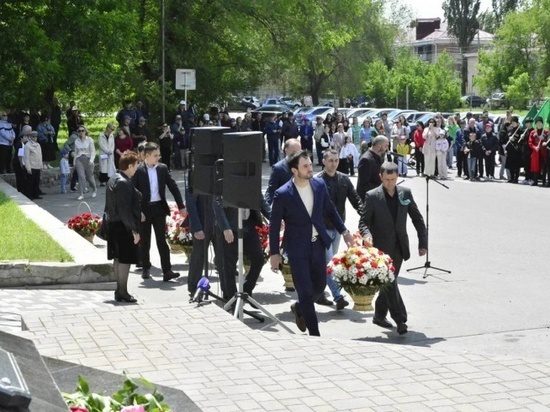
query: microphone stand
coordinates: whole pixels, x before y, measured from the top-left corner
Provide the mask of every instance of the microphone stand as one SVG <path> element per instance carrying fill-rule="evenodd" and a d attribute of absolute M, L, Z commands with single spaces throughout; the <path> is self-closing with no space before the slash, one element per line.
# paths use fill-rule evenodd
<path fill-rule="evenodd" d="M 449 187 L 441 182 L 433 176 L 425 176 L 426 182 L 426 229 L 427 233 L 428 243 L 429 245 L 429 181 L 432 181 L 449 190 Z M 429 246 L 427 251 L 424 265 L 417 267 L 407 269 L 407 272 L 416 271 L 414 270 L 424 269 L 423 279 L 429 276 L 434 276 L 428 273 L 429 268 L 431 269 L 445 273 L 451 274 L 451 271 L 449 270 L 437 267 L 431 265 L 429 258 Z"/>
<path fill-rule="evenodd" d="M 234 303 L 234 317 L 242 321 L 243 319 L 243 312 L 257 319 L 257 317 L 243 309 L 244 303 L 248 303 L 261 311 L 261 312 L 275 323 L 279 324 L 283 329 L 292 334 L 295 333 L 277 318 L 269 312 L 247 293 L 243 289 L 245 273 L 244 275 L 243 254 L 243 209 L 238 207 L 238 275 L 237 292 L 224 306 L 224 310 L 229 310 Z M 271 326 L 269 324 L 264 327 Z"/>

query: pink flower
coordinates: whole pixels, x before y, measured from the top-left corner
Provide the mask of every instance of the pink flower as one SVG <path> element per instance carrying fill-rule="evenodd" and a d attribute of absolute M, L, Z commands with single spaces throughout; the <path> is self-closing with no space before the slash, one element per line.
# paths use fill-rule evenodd
<path fill-rule="evenodd" d="M 143 406 L 139 405 L 134 405 L 132 406 L 126 406 L 121 409 L 121 412 L 146 412 Z"/>
<path fill-rule="evenodd" d="M 89 412 L 87 408 L 80 406 L 71 406 L 70 409 L 71 412 Z"/>

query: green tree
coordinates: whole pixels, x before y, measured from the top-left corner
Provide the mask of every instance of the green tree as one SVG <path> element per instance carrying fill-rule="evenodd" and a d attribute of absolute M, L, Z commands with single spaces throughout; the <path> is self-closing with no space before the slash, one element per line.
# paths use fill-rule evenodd
<path fill-rule="evenodd" d="M 445 111 L 450 111 L 454 108 L 459 106 L 461 93 L 460 82 L 455 69 L 455 64 L 453 58 L 444 52 L 439 56 L 436 64 L 429 65 L 426 76 L 427 89 L 426 98 L 429 103 L 430 108 L 434 110 Z"/>
<path fill-rule="evenodd" d="M 479 21 L 480 19 L 480 28 L 490 33 L 495 33 L 498 28 L 502 25 L 504 18 L 508 13 L 516 11 L 518 9 L 520 1 L 518 0 L 492 0 L 492 8 L 480 14 Z"/>
<path fill-rule="evenodd" d="M 462 55 L 470 45 L 476 34 L 479 28 L 479 22 L 478 17 L 480 5 L 480 0 L 444 0 L 443 7 L 445 17 L 448 23 L 448 29 L 449 33 L 456 37 Z M 467 66 L 466 59 L 462 56 L 462 93 L 466 93 L 467 75 Z"/>
<path fill-rule="evenodd" d="M 522 108 L 526 107 L 528 105 L 529 97 L 532 96 L 532 82 L 528 72 L 522 72 L 511 77 L 508 83 L 505 88 L 506 96 L 510 103 L 513 107 Z"/>
<path fill-rule="evenodd" d="M 391 98 L 389 91 L 391 87 L 390 80 L 390 71 L 385 63 L 380 60 L 376 60 L 367 65 L 366 70 L 366 75 L 365 90 L 369 97 L 373 99 L 375 106 L 380 107 L 388 106 L 391 102 Z"/>
<path fill-rule="evenodd" d="M 56 91 L 72 94 L 80 90 L 95 91 L 102 97 L 97 105 L 105 108 L 114 104 L 113 98 L 130 92 L 129 81 L 134 75 L 136 62 L 139 57 L 132 33 L 135 28 L 135 14 L 130 0 L 93 0 L 78 3 L 59 0 L 38 1 L 34 0 L 24 2 L 7 0 L 2 3 L 2 13 L 0 17 L 0 37 L 10 40 L 10 47 L 0 48 L 0 60 L 4 63 L 0 73 L 0 81 L 3 85 L 5 101 L 11 105 L 38 109 L 50 104 Z"/>

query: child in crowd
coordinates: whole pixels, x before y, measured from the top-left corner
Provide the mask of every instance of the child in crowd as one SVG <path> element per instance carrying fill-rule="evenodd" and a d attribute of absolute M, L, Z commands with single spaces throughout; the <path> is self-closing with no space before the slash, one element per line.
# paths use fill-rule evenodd
<path fill-rule="evenodd" d="M 66 185 L 70 175 L 70 169 L 68 157 L 69 157 L 69 152 L 66 150 L 62 150 L 60 154 L 61 158 L 59 165 L 60 169 L 60 174 L 59 178 L 60 182 L 60 193 L 64 194 L 67 193 L 67 189 Z"/>
<path fill-rule="evenodd" d="M 351 136 L 346 133 L 344 146 L 341 148 L 339 156 L 340 159 L 338 169 L 343 173 L 353 176 L 355 175 L 354 168 L 358 163 L 359 159 L 359 153 L 355 145 Z"/>
<path fill-rule="evenodd" d="M 441 179 L 447 179 L 447 173 L 448 169 L 447 160 L 447 152 L 449 149 L 449 142 L 444 134 L 440 134 L 437 138 L 435 143 L 436 155 L 438 171 L 438 177 Z"/>
<path fill-rule="evenodd" d="M 407 177 L 409 154 L 410 156 L 411 149 L 410 145 L 407 141 L 407 136 L 403 134 L 397 137 L 396 153 L 401 156 L 397 156 L 398 172 L 400 177 Z"/>
<path fill-rule="evenodd" d="M 469 172 L 465 179 L 475 180 L 479 180 L 479 177 L 477 175 L 477 171 L 478 159 L 483 156 L 483 149 L 480 140 L 477 139 L 477 134 L 476 130 L 471 130 L 469 133 L 469 140 L 464 146 L 464 152 L 467 157 L 468 163 Z"/>

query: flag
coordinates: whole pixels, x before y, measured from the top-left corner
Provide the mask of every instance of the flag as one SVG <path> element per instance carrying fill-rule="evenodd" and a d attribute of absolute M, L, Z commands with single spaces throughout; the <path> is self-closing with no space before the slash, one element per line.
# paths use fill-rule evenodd
<path fill-rule="evenodd" d="M 522 124 L 523 127 L 525 127 L 525 119 L 530 118 L 533 120 L 535 118 L 538 111 L 538 109 L 536 105 L 533 105 L 523 119 Z"/>
<path fill-rule="evenodd" d="M 547 99 L 535 117 L 539 117 L 539 116 L 543 118 L 544 126 L 545 124 L 546 128 L 550 127 L 550 99 Z"/>

